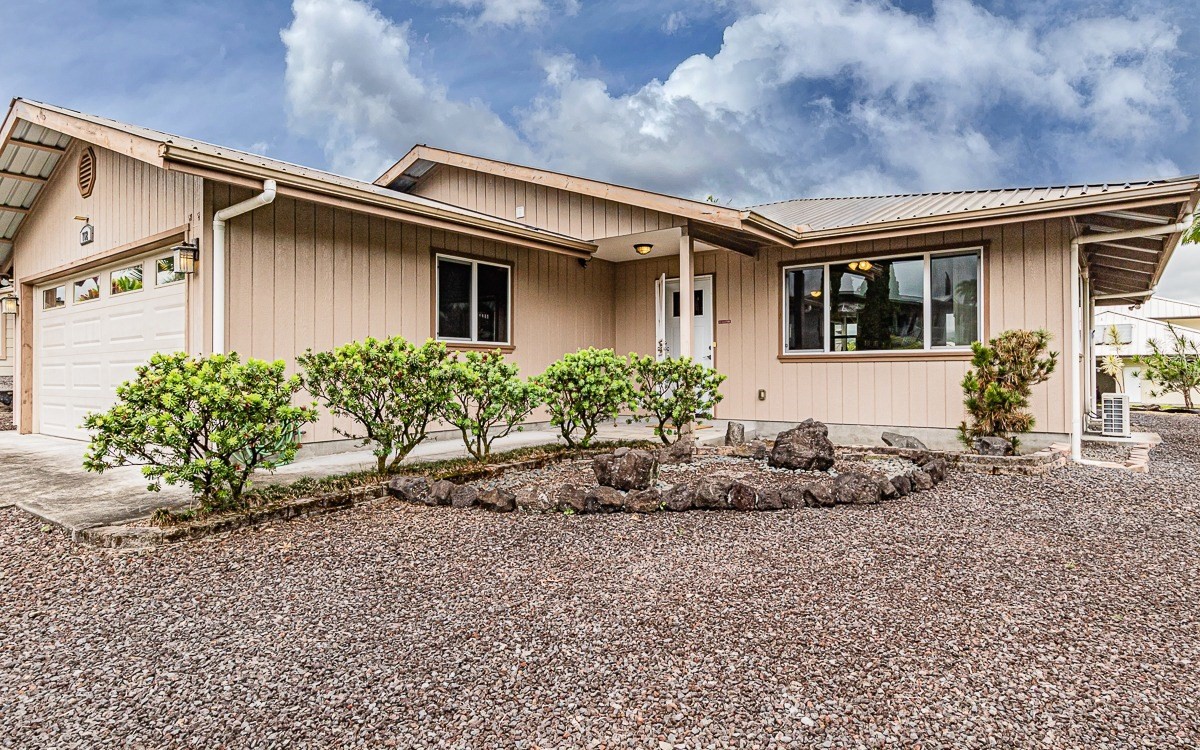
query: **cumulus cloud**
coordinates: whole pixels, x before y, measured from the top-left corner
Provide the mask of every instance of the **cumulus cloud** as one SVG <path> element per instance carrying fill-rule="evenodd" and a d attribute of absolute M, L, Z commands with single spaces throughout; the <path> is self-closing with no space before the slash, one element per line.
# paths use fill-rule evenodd
<path fill-rule="evenodd" d="M 412 59 L 409 26 L 389 20 L 360 0 L 296 0 L 294 22 L 282 35 L 288 50 L 288 90 L 296 125 L 321 138 L 335 167 L 368 177 L 420 141 L 691 196 L 712 194 L 742 204 L 809 194 L 869 193 L 999 186 L 1036 180 L 1159 176 L 1178 170 L 1155 146 L 1187 123 L 1176 101 L 1172 64 L 1178 54 L 1179 30 L 1162 17 L 1093 14 L 1079 19 L 1002 17 L 966 0 L 937 0 L 931 14 L 913 14 L 880 0 L 746 0 L 725 30 L 719 52 L 682 59 L 668 76 L 618 94 L 566 54 L 545 57 L 543 86 L 507 123 L 482 102 L 457 100 Z M 541 0 L 517 0 L 489 22 L 513 25 L 546 10 Z M 453 0 L 487 17 L 490 0 Z"/>

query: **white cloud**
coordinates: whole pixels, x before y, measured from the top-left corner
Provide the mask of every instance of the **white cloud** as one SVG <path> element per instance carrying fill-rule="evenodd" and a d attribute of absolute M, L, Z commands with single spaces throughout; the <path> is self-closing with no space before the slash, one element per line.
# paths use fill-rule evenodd
<path fill-rule="evenodd" d="M 665 34 L 672 35 L 687 27 L 689 23 L 688 19 L 685 13 L 677 10 L 670 13 L 664 21 L 662 28 Z"/>
<path fill-rule="evenodd" d="M 801 195 L 986 187 L 1025 181 L 1031 173 L 1057 179 L 1145 177 L 1178 171 L 1155 145 L 1185 124 L 1172 69 L 1180 32 L 1158 16 L 1106 16 L 1013 20 L 992 14 L 966 0 L 938 0 L 929 15 L 912 14 L 879 0 L 748 0 L 726 30 L 719 52 L 686 58 L 666 77 L 617 96 L 597 77 L 582 74 L 570 55 L 547 57 L 543 90 L 507 124 L 481 102 L 456 101 L 411 59 L 408 26 L 394 23 L 358 0 L 296 0 L 296 20 L 283 36 L 288 49 L 288 90 L 296 125 L 322 136 L 333 165 L 367 177 L 418 140 L 690 196 L 713 194 L 742 203 Z M 513 24 L 546 10 L 539 0 L 518 0 L 488 23 Z M 454 0 L 486 17 L 492 1 Z M 1118 175 L 1097 174 L 1109 165 L 1124 170 Z"/>
<path fill-rule="evenodd" d="M 544 21 L 549 14 L 574 15 L 579 9 L 578 0 L 560 0 L 556 3 L 545 0 L 445 0 L 448 4 L 460 7 L 475 14 L 472 25 L 483 26 L 493 25 L 502 27 L 533 26 Z"/>

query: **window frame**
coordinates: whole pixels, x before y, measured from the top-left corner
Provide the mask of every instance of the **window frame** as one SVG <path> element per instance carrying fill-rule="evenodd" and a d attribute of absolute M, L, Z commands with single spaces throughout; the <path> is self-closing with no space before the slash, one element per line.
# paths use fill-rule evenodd
<path fill-rule="evenodd" d="M 97 273 L 90 275 L 78 278 L 71 282 L 71 301 L 72 305 L 79 305 L 100 300 L 103 296 L 101 281 L 103 277 L 101 273 Z M 78 295 L 78 286 L 94 279 L 96 286 L 96 295 L 90 298 L 80 299 Z"/>
<path fill-rule="evenodd" d="M 69 284 L 65 282 L 41 288 L 42 302 L 42 311 L 48 311 L 62 309 L 66 307 L 68 303 L 68 290 Z M 62 289 L 61 303 L 51 306 L 46 305 L 46 292 Z"/>
<path fill-rule="evenodd" d="M 187 279 L 187 274 L 177 271 L 174 266 L 174 254 L 168 254 L 166 255 L 156 255 L 152 257 L 151 262 L 154 273 L 155 287 L 162 287 L 185 282 Z M 179 277 L 162 283 L 159 279 L 160 272 L 157 264 L 164 260 L 170 260 L 172 265 L 171 273 Z"/>
<path fill-rule="evenodd" d="M 781 358 L 794 359 L 817 357 L 832 357 L 843 358 L 935 356 L 946 353 L 964 355 L 971 351 L 971 345 L 932 346 L 932 318 L 931 271 L 933 258 L 974 254 L 977 260 L 978 274 L 977 330 L 981 339 L 985 339 L 985 257 L 987 248 L 985 244 L 973 244 L 885 254 L 853 256 L 816 262 L 785 262 L 780 264 L 780 284 L 781 296 L 779 342 Z M 888 349 L 857 351 L 838 351 L 831 348 L 830 321 L 830 267 L 858 260 L 876 262 L 920 259 L 923 264 L 923 346 L 919 349 Z M 789 312 L 787 281 L 788 272 L 814 268 L 822 271 L 823 300 L 822 329 L 822 349 L 789 349 L 787 331 Z"/>
<path fill-rule="evenodd" d="M 145 276 L 145 262 L 143 262 L 111 269 L 107 272 L 108 278 L 109 298 L 142 292 L 146 289 Z M 141 285 L 134 289 L 122 290 L 114 290 L 114 275 L 128 272 L 140 266 L 142 271 Z"/>
<path fill-rule="evenodd" d="M 433 255 L 432 282 L 432 319 L 431 323 L 433 338 L 452 347 L 476 348 L 487 350 L 499 349 L 510 350 L 514 348 L 513 335 L 514 316 L 513 285 L 514 265 L 510 262 L 499 259 L 483 258 L 440 251 L 435 251 Z M 441 336 L 439 331 L 440 309 L 440 263 L 443 260 L 470 266 L 470 338 Z M 478 270 L 481 265 L 504 269 L 507 273 L 506 286 L 507 322 L 503 341 L 480 341 L 478 337 Z"/>

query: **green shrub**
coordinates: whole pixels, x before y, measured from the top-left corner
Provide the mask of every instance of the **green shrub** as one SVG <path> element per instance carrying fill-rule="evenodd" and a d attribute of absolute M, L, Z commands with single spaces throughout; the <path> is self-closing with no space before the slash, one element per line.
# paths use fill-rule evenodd
<path fill-rule="evenodd" d="M 487 461 L 493 441 L 507 435 L 541 403 L 541 388 L 534 383 L 520 379 L 516 365 L 506 362 L 499 350 L 481 353 L 469 351 L 462 360 L 456 355 L 449 360 L 443 369 L 446 374 L 449 397 L 440 408 L 440 416 L 459 430 L 469 453 L 478 461 Z"/>
<path fill-rule="evenodd" d="M 960 424 L 960 440 L 970 449 L 975 438 L 993 436 L 1009 439 L 1015 448 L 1018 442 L 1014 435 L 1027 432 L 1035 425 L 1034 416 L 1027 411 L 1032 387 L 1047 380 L 1056 368 L 1058 353 L 1046 354 L 1051 336 L 1047 331 L 1011 330 L 1002 333 L 985 344 L 978 342 L 973 343 L 972 369 L 968 371 L 961 383 L 965 396 L 964 405 L 971 421 Z"/>
<path fill-rule="evenodd" d="M 359 428 L 354 432 L 336 428 L 338 433 L 351 438 L 362 438 L 364 445 L 372 445 L 379 473 L 391 472 L 426 437 L 428 426 L 448 398 L 443 367 L 448 358 L 444 344 L 428 341 L 418 348 L 399 336 L 382 340 L 371 338 L 346 344 L 330 352 L 307 352 L 298 358 L 307 389 L 335 415 L 353 420 Z"/>
<path fill-rule="evenodd" d="M 631 404 L 637 413 L 636 419 L 650 419 L 656 423 L 655 432 L 664 444 L 672 443 L 669 434 L 673 432 L 677 440 L 686 426 L 698 419 L 712 418 L 715 405 L 723 398 L 718 387 L 727 377 L 689 358 L 673 358 L 658 360 L 652 356 L 641 357 L 630 353 L 629 360 L 633 371 L 634 395 Z"/>
<path fill-rule="evenodd" d="M 565 355 L 534 380 L 541 388 L 553 425 L 558 427 L 568 447 L 587 447 L 597 432 L 599 423 L 606 419 L 615 418 L 632 397 L 631 368 L 627 359 L 616 355 L 611 349 L 589 348 Z"/>
<path fill-rule="evenodd" d="M 142 464 L 151 491 L 158 491 L 163 483 L 189 486 L 204 513 L 240 507 L 250 476 L 257 469 L 271 469 L 294 460 L 302 425 L 316 420 L 315 409 L 291 404 L 301 385 L 299 376 L 287 377 L 282 360 L 272 363 L 251 359 L 244 363 L 234 354 L 195 358 L 179 353 L 154 355 L 149 363 L 138 368 L 136 378 L 117 387 L 117 402 L 108 412 L 89 414 L 83 426 L 95 432 L 85 456 L 84 468 L 98 473 L 117 466 Z"/>
<path fill-rule="evenodd" d="M 1179 393 L 1183 398 L 1185 408 L 1192 409 L 1194 405 L 1193 395 L 1200 386 L 1200 346 L 1168 322 L 1168 329 L 1171 340 L 1169 349 L 1154 338 L 1148 341 L 1152 354 L 1135 356 L 1134 361 L 1145 367 L 1139 375 L 1153 386 L 1149 392 L 1155 397 L 1170 393 Z"/>

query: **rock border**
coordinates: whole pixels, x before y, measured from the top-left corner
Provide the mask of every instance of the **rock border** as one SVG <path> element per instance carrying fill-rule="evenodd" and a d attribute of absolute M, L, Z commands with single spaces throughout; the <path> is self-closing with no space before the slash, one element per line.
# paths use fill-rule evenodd
<path fill-rule="evenodd" d="M 920 463 L 921 458 L 933 456 L 944 459 L 949 466 L 955 469 L 990 475 L 1035 476 L 1042 475 L 1066 465 L 1069 460 L 1069 446 L 1062 444 L 1055 444 L 1031 454 L 1004 456 L 988 456 L 954 451 L 926 450 L 861 445 L 840 447 L 849 456 L 861 457 L 872 454 L 898 456 Z"/>

